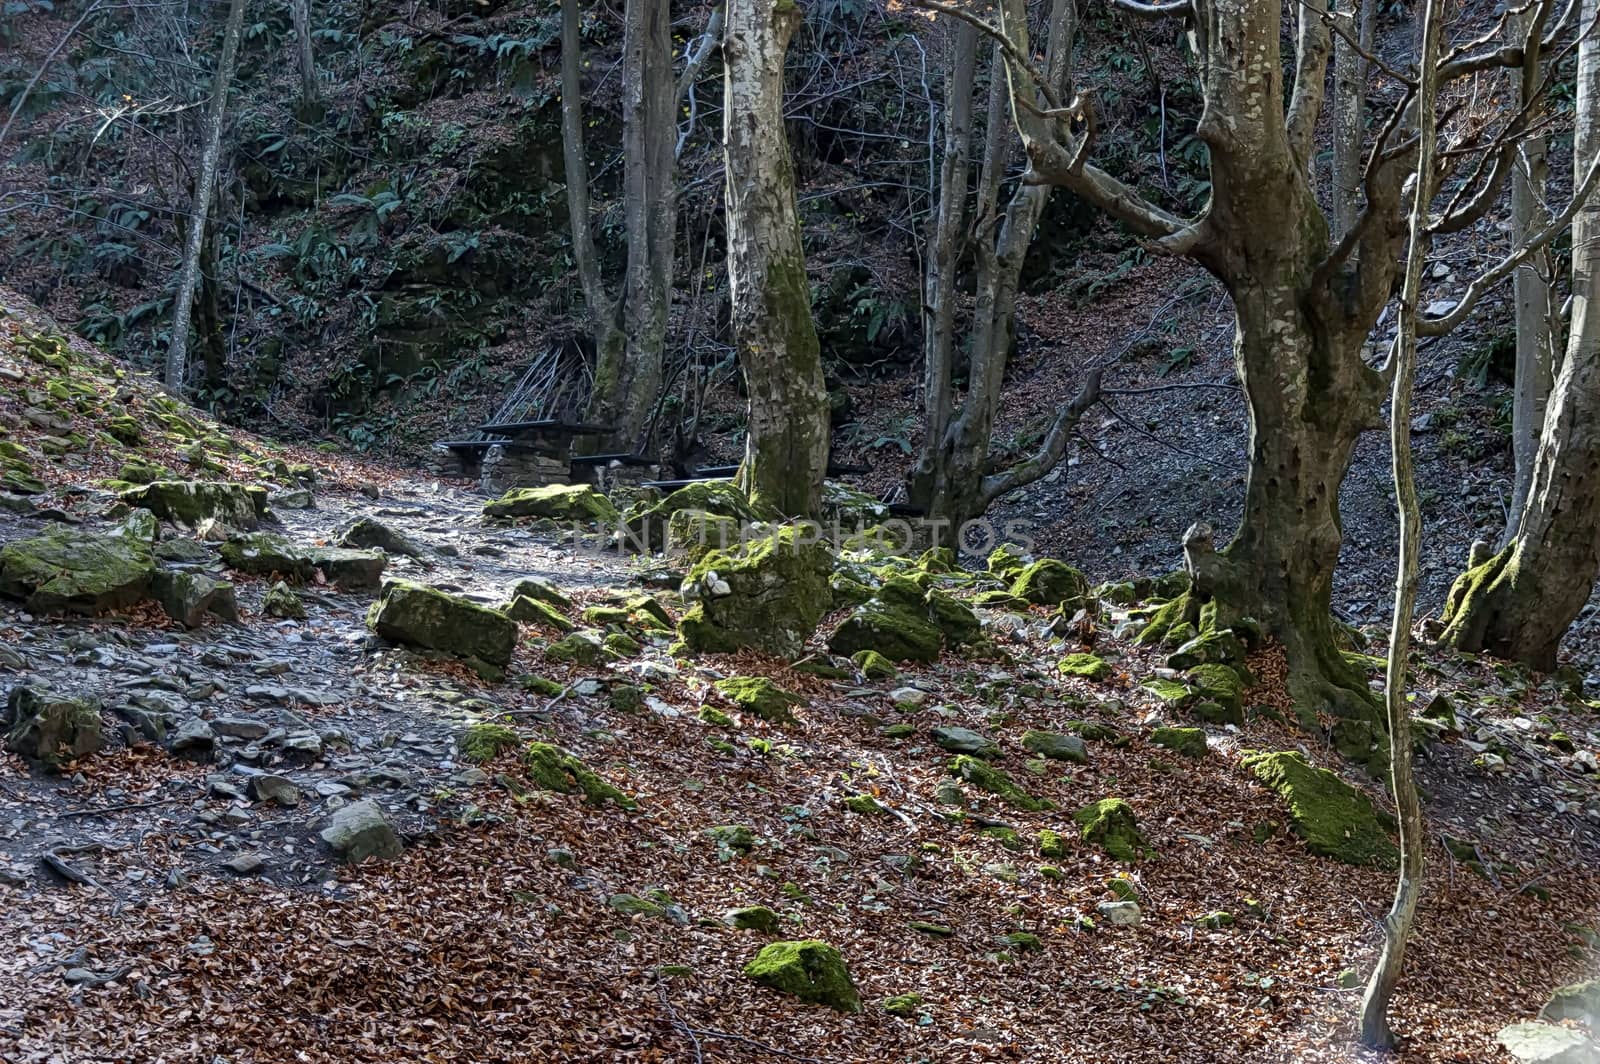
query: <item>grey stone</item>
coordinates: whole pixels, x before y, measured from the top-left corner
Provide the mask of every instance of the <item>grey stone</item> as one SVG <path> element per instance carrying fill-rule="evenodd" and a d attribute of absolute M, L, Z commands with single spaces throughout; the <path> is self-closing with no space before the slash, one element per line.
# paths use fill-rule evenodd
<path fill-rule="evenodd" d="M 234 874 L 241 875 L 252 875 L 261 871 L 265 864 L 262 858 L 255 854 L 240 854 L 225 862 L 223 867 Z"/>
<path fill-rule="evenodd" d="M 215 748 L 215 733 L 209 724 L 197 716 L 191 716 L 182 721 L 172 733 L 170 748 L 172 752 L 193 757 L 208 758 Z"/>
<path fill-rule="evenodd" d="M 99 704 L 92 700 L 66 698 L 41 688 L 23 686 L 11 690 L 2 720 L 6 727 L 3 745 L 24 758 L 53 767 L 99 751 L 104 743 Z"/>
<path fill-rule="evenodd" d="M 982 756 L 994 756 L 1000 751 L 994 742 L 981 734 L 963 727 L 949 726 L 942 726 L 933 728 L 930 734 L 934 743 L 942 749 L 955 753 Z"/>
<path fill-rule="evenodd" d="M 1114 902 L 1102 902 L 1097 905 L 1097 912 L 1109 923 L 1115 926 L 1136 926 L 1142 921 L 1142 912 L 1137 902 L 1131 901 L 1116 901 Z"/>
<path fill-rule="evenodd" d="M 1496 1040 L 1521 1064 L 1600 1064 L 1600 1047 L 1575 1030 L 1543 1022 L 1525 1022 L 1507 1026 L 1498 1033 Z"/>
<path fill-rule="evenodd" d="M 1022 744 L 1025 749 L 1042 757 L 1084 764 L 1088 759 L 1087 750 L 1082 738 L 1073 734 L 1064 734 L 1040 731 L 1028 731 L 1022 738 Z"/>
<path fill-rule="evenodd" d="M 385 859 L 397 856 L 404 850 L 380 807 L 373 801 L 365 800 L 352 803 L 336 811 L 320 834 L 338 856 L 347 863 L 358 863 L 370 857 Z"/>
<path fill-rule="evenodd" d="M 253 796 L 259 801 L 270 802 L 284 808 L 294 808 L 301 802 L 302 793 L 298 786 L 285 777 L 272 774 L 262 774 L 251 778 L 250 785 Z"/>
<path fill-rule="evenodd" d="M 214 719 L 211 723 L 212 731 L 220 737 L 251 741 L 263 738 L 268 734 L 268 728 L 264 723 L 250 718 L 227 717 Z"/>

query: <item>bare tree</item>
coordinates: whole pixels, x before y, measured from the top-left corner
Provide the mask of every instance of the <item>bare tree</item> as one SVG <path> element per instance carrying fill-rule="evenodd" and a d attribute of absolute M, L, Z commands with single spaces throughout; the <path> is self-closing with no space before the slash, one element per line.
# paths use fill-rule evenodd
<path fill-rule="evenodd" d="M 1443 616 L 1445 641 L 1465 650 L 1483 650 L 1546 670 L 1554 667 L 1561 638 L 1587 601 L 1600 568 L 1600 202 L 1589 196 L 1600 173 L 1600 39 L 1593 30 L 1600 13 L 1598 0 L 1582 0 L 1580 24 L 1584 32 L 1578 47 L 1574 160 L 1576 192 L 1567 210 L 1544 228 L 1549 232 L 1572 218 L 1571 313 L 1564 354 L 1541 435 L 1525 505 L 1511 542 L 1497 553 L 1463 573 L 1453 586 Z M 1507 259 L 1505 273 L 1523 264 Z"/>
<path fill-rule="evenodd" d="M 623 198 L 627 253 L 620 293 L 613 298 L 602 279 L 590 229 L 588 176 L 583 134 L 580 14 L 576 0 L 562 0 L 562 104 L 565 166 L 576 262 L 597 347 L 594 386 L 589 405 L 589 420 L 613 425 L 612 443 L 623 450 L 638 447 L 661 389 L 676 234 L 677 192 L 674 176 L 676 128 L 674 118 L 679 88 L 674 84 L 669 0 L 628 0 L 624 6 L 623 85 Z"/>
<path fill-rule="evenodd" d="M 1393 346 L 1390 427 L 1393 477 L 1399 518 L 1399 539 L 1393 612 L 1385 675 L 1384 700 L 1390 748 L 1391 785 L 1398 813 L 1400 861 L 1396 892 L 1383 924 L 1384 944 L 1365 991 L 1358 1034 L 1367 1046 L 1389 1048 L 1396 1042 L 1388 1022 L 1389 1003 L 1403 967 L 1403 960 L 1421 890 L 1423 867 L 1423 823 L 1421 806 L 1412 771 L 1412 748 L 1406 674 L 1418 581 L 1421 521 L 1410 439 L 1412 395 L 1416 376 L 1418 320 L 1424 273 L 1430 242 L 1431 204 L 1436 186 L 1436 144 L 1439 56 L 1443 19 L 1440 0 L 1424 0 L 1417 91 L 1417 148 L 1409 226 L 1409 246 L 1404 268 L 1398 332 Z"/>
<path fill-rule="evenodd" d="M 1003 470 L 990 471 L 990 443 L 1015 330 L 1016 299 L 1024 260 L 1052 190 L 1047 185 L 1019 183 L 1002 209 L 999 196 L 1014 152 L 1014 126 L 1043 126 L 1037 110 L 1045 101 L 1042 94 L 1029 101 L 1034 107 L 1013 107 L 1002 49 L 995 48 L 976 208 L 970 228 L 962 225 L 966 191 L 966 155 L 970 141 L 973 53 L 963 35 L 972 27 L 966 23 L 958 34 L 947 91 L 946 151 L 933 247 L 926 280 L 924 439 L 910 483 L 910 500 L 926 513 L 959 524 L 982 513 L 995 499 L 1044 475 L 1062 458 L 1072 429 L 1097 392 L 1098 374 L 1091 374 L 1092 387 L 1059 411 L 1042 447 L 1024 461 Z M 967 386 L 958 407 L 952 395 L 952 354 L 955 346 L 956 256 L 969 243 L 977 263 Z M 1045 76 L 1054 95 L 1067 96 L 1076 17 L 1073 0 L 1054 0 L 1049 21 Z M 1004 0 L 1000 10 L 1005 32 L 1018 53 L 1030 53 L 1024 0 Z"/>
<path fill-rule="evenodd" d="M 1342 538 L 1337 498 L 1357 438 L 1377 418 L 1386 388 L 1384 374 L 1361 357 L 1370 332 L 1390 297 L 1407 228 L 1401 186 L 1416 147 L 1402 119 L 1412 106 L 1416 79 L 1396 70 L 1386 80 L 1402 89 L 1366 148 L 1361 211 L 1347 232 L 1333 240 L 1310 177 L 1315 131 L 1324 100 L 1332 33 L 1325 0 L 1297 3 L 1294 56 L 1284 64 L 1279 5 L 1233 0 L 1111 0 L 1117 8 L 1145 19 L 1182 18 L 1195 51 L 1204 107 L 1195 133 L 1209 150 L 1212 198 L 1199 217 L 1179 217 L 1091 162 L 1098 126 L 1090 98 L 1061 99 L 1012 38 L 960 5 L 934 0 L 915 0 L 919 5 L 973 22 L 1003 42 L 1017 112 L 1032 111 L 1042 122 L 1018 121 L 1031 167 L 1025 180 L 1064 186 L 1144 238 L 1151 251 L 1190 257 L 1224 283 L 1236 309 L 1235 360 L 1250 415 L 1249 473 L 1241 523 L 1226 549 L 1214 551 L 1209 536 L 1192 536 L 1185 548 L 1192 589 L 1140 634 L 1147 640 L 1160 638 L 1176 623 L 1212 620 L 1221 627 L 1250 615 L 1283 644 L 1289 663 L 1288 684 L 1303 714 L 1378 715 L 1363 676 L 1343 657 L 1330 612 L 1332 580 Z M 1459 193 L 1431 229 L 1456 232 L 1482 218 L 1503 192 L 1512 150 L 1528 126 L 1520 111 L 1484 143 L 1458 145 L 1445 170 L 1464 174 Z M 1441 84 L 1496 68 L 1521 66 L 1523 52 L 1491 34 L 1453 48 L 1440 62 Z M 1481 292 L 1463 298 L 1463 317 Z"/>
<path fill-rule="evenodd" d="M 783 121 L 784 61 L 788 45 L 803 18 L 795 0 L 729 0 L 726 16 L 724 122 L 729 283 L 731 292 L 733 338 L 749 395 L 747 449 L 738 477 L 741 488 L 789 516 L 811 516 L 818 513 L 829 448 L 829 407 L 811 308 L 794 184 L 794 170 Z"/>
<path fill-rule="evenodd" d="M 185 246 L 174 305 L 170 342 L 166 357 L 165 382 L 170 389 L 181 390 L 185 384 L 190 323 L 204 245 L 209 211 L 216 184 L 226 112 L 228 88 L 234 72 L 246 0 L 231 0 L 224 32 L 221 52 L 211 86 L 211 96 L 205 117 L 203 148 L 185 235 Z"/>
<path fill-rule="evenodd" d="M 301 84 L 301 103 L 303 108 L 314 108 L 318 103 L 320 98 L 311 33 L 309 0 L 289 0 L 289 4 L 296 48 L 296 55 Z"/>

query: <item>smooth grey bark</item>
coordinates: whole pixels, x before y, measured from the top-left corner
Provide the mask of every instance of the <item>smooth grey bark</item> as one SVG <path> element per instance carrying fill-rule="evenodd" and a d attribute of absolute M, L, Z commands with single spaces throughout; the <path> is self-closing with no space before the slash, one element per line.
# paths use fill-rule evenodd
<path fill-rule="evenodd" d="M 1513 274 L 1516 355 L 1512 407 L 1513 495 L 1499 547 L 1509 544 L 1526 505 L 1553 376 L 1555 340 L 1558 331 L 1551 299 L 1551 256 L 1542 250 Z M 1532 135 L 1519 145 L 1511 182 L 1511 219 L 1513 244 L 1523 243 L 1549 220 L 1545 202 L 1547 170 L 1545 137 Z M 1540 5 L 1525 13 L 1520 22 L 1528 55 L 1521 70 L 1510 73 L 1514 88 L 1512 104 L 1519 109 L 1537 97 L 1543 71 L 1537 47 L 1543 33 L 1547 7 Z"/>
<path fill-rule="evenodd" d="M 939 198 L 930 233 L 923 297 L 923 390 L 924 436 L 912 476 L 912 497 L 926 490 L 920 486 L 940 476 L 942 439 L 951 418 L 958 269 L 964 245 L 969 160 L 973 128 L 973 105 L 978 34 L 976 28 L 964 22 L 955 30 L 950 68 L 944 84 L 944 145 L 939 174 Z"/>
<path fill-rule="evenodd" d="M 1015 336 L 1016 301 L 1024 259 L 1052 190 L 1047 184 L 1018 183 L 1002 211 L 997 205 L 1012 153 L 1013 129 L 1031 129 L 1036 136 L 1048 135 L 1037 109 L 1046 101 L 1027 73 L 1009 69 L 999 48 L 995 50 L 984 152 L 971 236 L 976 262 L 976 284 L 969 344 L 968 387 L 958 409 L 951 399 L 947 371 L 941 395 L 925 394 L 926 438 L 910 483 L 910 500 L 931 517 L 948 520 L 954 528 L 983 513 L 995 499 L 1046 474 L 1063 456 L 1072 428 L 1098 394 L 1098 375 L 1090 374 L 1091 385 L 1057 412 L 1043 445 L 1023 461 L 999 472 L 989 472 L 992 429 L 999 407 L 1007 362 Z M 1070 58 L 1077 26 L 1074 0 L 1055 0 L 1051 9 L 1044 72 L 1051 95 L 1062 96 L 1070 92 Z M 1014 51 L 1028 55 L 1027 10 L 1022 0 L 1004 0 L 1000 8 L 1005 32 Z M 954 346 L 953 317 L 938 314 L 927 324 L 938 332 L 927 338 L 929 360 L 947 358 Z M 942 272 L 929 277 L 930 304 L 936 308 L 954 303 L 954 275 Z M 1014 104 L 1017 96 L 1030 101 L 1034 108 Z M 936 381 L 925 375 L 930 390 Z"/>
<path fill-rule="evenodd" d="M 1359 202 L 1363 160 L 1362 156 L 1365 95 L 1369 64 L 1360 53 L 1371 49 L 1378 0 L 1346 0 L 1340 10 L 1333 13 L 1345 33 L 1355 38 L 1361 48 L 1353 47 L 1344 35 L 1336 36 L 1334 42 L 1333 153 L 1333 186 L 1331 226 L 1335 237 L 1341 236 L 1353 226 L 1359 214 Z"/>
<path fill-rule="evenodd" d="M 1590 194 L 1581 201 L 1572 220 L 1571 315 L 1565 351 L 1549 405 L 1524 509 L 1512 541 L 1491 558 L 1462 574 L 1452 588 L 1443 616 L 1445 641 L 1463 650 L 1482 650 L 1544 670 L 1554 669 L 1561 638 L 1587 601 L 1600 570 L 1600 200 Z M 1600 37 L 1587 32 L 1578 47 L 1574 143 L 1575 198 L 1593 187 L 1600 148 Z M 1596 0 L 1582 0 L 1579 27 L 1593 27 L 1600 5 Z"/>
<path fill-rule="evenodd" d="M 309 0 L 289 0 L 289 4 L 296 46 L 297 62 L 301 85 L 301 103 L 308 106 L 317 104 L 320 97 L 311 33 Z"/>
<path fill-rule="evenodd" d="M 1389 1006 L 1401 973 L 1421 891 L 1423 872 L 1423 814 L 1413 774 L 1413 749 L 1406 679 L 1419 572 L 1421 520 L 1410 439 L 1412 398 L 1416 373 L 1419 305 L 1430 242 L 1430 207 L 1436 183 L 1436 114 L 1439 54 L 1443 20 L 1440 0 L 1425 0 L 1422 15 L 1417 96 L 1418 136 L 1413 200 L 1409 223 L 1409 245 L 1402 286 L 1399 326 L 1393 350 L 1390 425 L 1392 468 L 1400 523 L 1395 592 L 1384 684 L 1384 706 L 1389 735 L 1391 791 L 1396 803 L 1400 856 L 1395 895 L 1383 922 L 1384 943 L 1364 993 L 1358 1029 L 1359 1040 L 1368 1047 L 1391 1049 L 1396 1041 L 1389 1023 Z"/>
<path fill-rule="evenodd" d="M 245 0 L 231 0 L 223 37 L 222 49 L 214 77 L 203 130 L 203 147 L 193 200 L 188 219 L 184 253 L 175 298 L 169 346 L 166 357 L 165 382 L 172 390 L 182 390 L 187 375 L 189 330 L 210 205 L 214 192 L 219 165 L 228 89 L 234 71 L 240 39 Z"/>
<path fill-rule="evenodd" d="M 743 490 L 788 516 L 812 517 L 818 515 L 829 447 L 829 408 L 803 255 L 792 160 L 783 119 L 784 62 L 788 44 L 803 19 L 795 0 L 728 0 L 724 46 L 725 77 L 724 124 L 728 266 L 734 345 L 750 396 L 746 454 L 736 479 Z"/>

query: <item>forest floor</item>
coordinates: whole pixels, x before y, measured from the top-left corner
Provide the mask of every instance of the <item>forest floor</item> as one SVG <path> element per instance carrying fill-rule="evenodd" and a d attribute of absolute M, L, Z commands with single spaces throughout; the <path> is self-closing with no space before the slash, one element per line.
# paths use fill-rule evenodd
<path fill-rule="evenodd" d="M 301 622 L 263 616 L 265 581 L 237 576 L 241 622 L 185 629 L 145 607 L 95 619 L 42 618 L 0 601 L 0 682 L 98 696 L 110 717 L 136 708 L 209 723 L 216 742 L 199 758 L 135 739 L 46 776 L 6 753 L 0 760 L 0 1061 L 124 1061 L 1345 1061 L 1359 990 L 1348 983 L 1372 961 L 1392 876 L 1314 856 L 1282 825 L 1288 813 L 1240 762 L 1246 749 L 1301 750 L 1383 801 L 1382 788 L 1316 737 L 1256 713 L 1243 725 L 1207 726 L 1206 747 L 1186 757 L 1155 743 L 1156 726 L 1194 724 L 1141 686 L 1163 657 L 1114 635 L 1117 617 L 1070 643 L 1049 635 L 1046 614 L 982 610 L 993 651 L 903 668 L 895 679 L 822 679 L 760 655 L 673 658 L 660 636 L 623 659 L 587 668 L 548 658 L 545 634 L 525 627 L 506 683 L 386 645 L 362 623 L 372 593 L 310 585 Z M 1600 731 L 1593 708 L 1546 682 L 1480 660 L 1429 655 L 1419 669 L 1419 703 L 1442 691 L 1458 707 L 1462 730 L 1427 744 L 1419 769 L 1429 814 L 1429 880 L 1394 1017 L 1407 1061 L 1499 1061 L 1495 1031 L 1536 1014 L 1552 987 L 1594 974 L 1600 937 Z M 278 532 L 306 545 L 328 541 L 355 516 L 377 517 L 419 544 L 422 558 L 391 557 L 389 570 L 493 605 L 524 575 L 545 575 L 583 606 L 638 593 L 650 570 L 567 537 L 481 521 L 478 497 L 462 488 L 215 428 L 193 415 L 215 478 L 269 476 L 273 461 L 308 461 L 319 471 L 314 509 L 280 510 Z M 180 464 L 194 450 L 171 436 L 155 393 L 77 345 L 68 368 L 42 366 L 18 346 L 28 332 L 16 316 L 0 319 L 6 439 L 41 454 L 45 434 L 19 413 L 60 374 L 133 413 L 146 437 L 137 457 Z M 865 1006 L 857 1016 L 799 1003 L 753 984 L 741 970 L 772 935 L 728 925 L 731 908 L 768 906 L 783 938 L 822 938 L 841 949 Z M 56 526 L 106 529 L 109 494 L 93 485 L 130 454 L 92 448 L 33 466 L 47 489 L 26 512 L 0 514 L 0 543 Z M 567 749 L 638 803 L 632 810 L 535 789 L 512 753 L 475 765 L 458 748 L 465 729 L 486 720 Z M 406 847 L 394 860 L 341 867 L 318 836 L 332 814 L 357 798 L 377 802 Z M 957 725 L 989 737 L 1032 809 L 954 781 L 936 728 Z M 1131 804 L 1150 853 L 1126 863 L 1077 838 L 1071 811 L 1113 795 Z M 712 686 L 728 675 L 769 675 L 804 699 L 787 725 L 742 712 Z M 1085 763 L 1039 759 L 1019 742 L 1029 728 L 1089 735 Z M 1252 657 L 1254 705 L 1288 709 L 1274 650 Z M 1098 682 L 1061 674 L 1058 658 L 1089 647 L 1113 668 Z M 1142 911 L 1136 926 L 1115 926 L 1099 907 L 1120 897 L 1111 880 L 1131 883 Z M 249 800 L 251 777 L 268 770 L 294 785 L 294 804 Z M 905 993 L 920 997 L 902 1016 L 882 1004 Z M 852 811 L 845 798 L 873 796 L 877 813 Z M 643 685 L 642 706 L 615 696 Z"/>

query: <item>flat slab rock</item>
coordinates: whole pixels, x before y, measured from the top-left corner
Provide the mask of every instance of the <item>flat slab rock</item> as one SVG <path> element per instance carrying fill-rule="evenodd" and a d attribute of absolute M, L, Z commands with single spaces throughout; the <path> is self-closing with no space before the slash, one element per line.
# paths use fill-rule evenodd
<path fill-rule="evenodd" d="M 1543 1022 L 1526 1022 L 1507 1026 L 1498 1033 L 1497 1040 L 1520 1064 L 1600 1064 L 1600 1045 L 1571 1029 Z"/>

